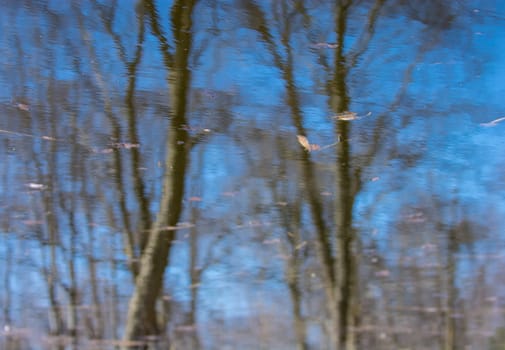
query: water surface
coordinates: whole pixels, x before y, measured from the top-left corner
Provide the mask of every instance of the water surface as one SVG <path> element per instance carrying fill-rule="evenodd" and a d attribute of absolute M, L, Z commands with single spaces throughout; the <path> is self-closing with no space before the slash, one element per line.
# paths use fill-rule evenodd
<path fill-rule="evenodd" d="M 389 349 L 502 349 L 505 345 L 505 280 L 503 276 L 505 240 L 504 122 L 505 62 L 504 32 L 505 8 L 499 1 L 321 1 L 27 1 L 4 1 L 0 15 L 0 156 L 0 306 L 0 347 L 4 349 Z"/>

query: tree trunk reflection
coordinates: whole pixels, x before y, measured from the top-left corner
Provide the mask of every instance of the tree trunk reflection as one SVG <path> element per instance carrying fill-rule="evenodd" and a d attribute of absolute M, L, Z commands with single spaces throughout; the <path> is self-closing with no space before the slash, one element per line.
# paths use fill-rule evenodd
<path fill-rule="evenodd" d="M 136 282 L 134 294 L 130 300 L 124 338 L 126 340 L 137 340 L 146 335 L 154 335 L 159 334 L 161 330 L 157 322 L 156 304 L 163 285 L 163 276 L 170 258 L 170 249 L 176 233 L 172 228 L 166 229 L 177 225 L 182 208 L 182 202 L 185 185 L 186 169 L 189 148 L 186 115 L 187 94 L 190 83 L 190 71 L 188 67 L 188 61 L 191 50 L 191 18 L 194 1 L 177 1 L 172 8 L 172 15 L 174 35 L 176 42 L 175 52 L 173 58 L 173 65 L 167 67 L 169 74 L 168 78 L 171 91 L 170 97 L 171 105 L 171 124 L 167 135 L 166 156 L 164 167 L 163 187 L 159 210 L 140 260 L 140 267 Z M 154 4 L 146 0 L 146 7 L 154 9 Z M 154 13 L 150 11 L 152 24 L 156 23 Z M 172 58 L 165 52 L 166 62 L 172 62 Z"/>

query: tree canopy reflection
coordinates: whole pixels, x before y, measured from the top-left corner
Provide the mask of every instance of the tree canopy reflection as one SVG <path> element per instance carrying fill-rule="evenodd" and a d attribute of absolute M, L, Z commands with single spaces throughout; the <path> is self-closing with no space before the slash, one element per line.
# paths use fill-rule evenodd
<path fill-rule="evenodd" d="M 379 349 L 427 347 L 445 349 L 503 347 L 501 247 L 503 181 L 500 176 L 502 147 L 500 141 L 501 99 L 493 84 L 500 60 L 490 36 L 501 25 L 500 8 L 486 9 L 476 2 L 380 0 L 370 1 L 174 1 L 165 3 L 145 0 L 136 2 L 95 1 L 57 6 L 30 1 L 6 3 L 0 18 L 5 25 L 3 66 L 8 68 L 0 82 L 2 173 L 1 181 L 2 245 L 2 348 L 216 348 Z"/>

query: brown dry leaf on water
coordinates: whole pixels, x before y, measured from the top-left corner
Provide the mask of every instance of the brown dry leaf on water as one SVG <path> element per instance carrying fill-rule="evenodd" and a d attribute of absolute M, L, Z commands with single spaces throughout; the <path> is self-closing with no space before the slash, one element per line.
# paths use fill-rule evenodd
<path fill-rule="evenodd" d="M 102 149 L 92 148 L 93 153 L 106 154 L 112 153 L 114 150 L 111 148 L 106 148 Z"/>
<path fill-rule="evenodd" d="M 336 145 L 340 142 L 340 136 L 338 141 L 328 145 L 322 146 L 315 144 L 310 144 L 308 140 L 305 136 L 301 135 L 297 135 L 297 138 L 299 143 L 307 152 L 323 150 L 332 147 Z"/>
<path fill-rule="evenodd" d="M 30 111 L 30 106 L 26 104 L 22 103 L 18 103 L 17 106 L 18 109 L 24 111 Z"/>
<path fill-rule="evenodd" d="M 334 118 L 332 119 L 343 121 L 351 121 L 363 118 L 363 117 L 367 117 L 372 115 L 372 112 L 368 112 L 366 115 L 362 116 L 357 116 L 359 115 L 355 112 L 345 111 L 346 112 L 339 113 L 331 117 Z"/>
<path fill-rule="evenodd" d="M 297 135 L 297 139 L 301 146 L 305 148 L 308 151 L 312 150 L 311 149 L 310 144 L 308 140 L 305 136 L 299 135 Z"/>
<path fill-rule="evenodd" d="M 310 144 L 308 140 L 305 136 L 301 135 L 297 135 L 297 138 L 299 143 L 303 148 L 309 152 L 314 151 L 320 150 L 321 148 L 319 145 L 315 144 Z"/>
<path fill-rule="evenodd" d="M 305 246 L 306 244 L 307 246 L 307 242 L 305 241 L 302 242 L 295 247 L 295 250 L 299 250 Z"/>
<path fill-rule="evenodd" d="M 44 222 L 41 220 L 26 220 L 22 221 L 22 223 L 28 226 L 33 226 L 42 225 Z"/>
<path fill-rule="evenodd" d="M 487 123 L 482 123 L 479 125 L 486 127 L 493 127 L 497 125 L 499 123 L 505 120 L 505 117 L 500 117 L 502 118 L 499 118 Z"/>
<path fill-rule="evenodd" d="M 381 270 L 376 272 L 375 275 L 378 277 L 389 277 L 390 275 L 390 271 L 385 269 L 386 270 Z"/>
<path fill-rule="evenodd" d="M 174 226 L 168 225 L 170 226 L 164 226 L 157 229 L 157 230 L 162 231 L 172 231 L 184 229 L 188 229 L 194 227 L 195 225 L 191 223 L 185 222 L 180 222 L 182 223 L 178 223 Z"/>
<path fill-rule="evenodd" d="M 115 143 L 114 142 L 111 146 L 115 148 L 122 148 L 127 149 L 138 148 L 141 146 L 137 143 L 119 142 Z"/>
<path fill-rule="evenodd" d="M 332 117 L 334 119 L 340 120 L 343 121 L 350 121 L 358 119 L 358 117 L 357 113 L 353 112 L 349 112 L 348 111 L 340 113 L 339 113 Z"/>
<path fill-rule="evenodd" d="M 57 141 L 57 139 L 49 136 L 45 136 L 45 135 L 41 137 L 43 140 L 52 141 Z"/>

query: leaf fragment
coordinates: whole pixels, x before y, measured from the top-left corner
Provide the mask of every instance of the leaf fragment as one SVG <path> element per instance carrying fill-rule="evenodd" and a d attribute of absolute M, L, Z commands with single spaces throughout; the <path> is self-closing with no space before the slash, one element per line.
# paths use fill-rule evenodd
<path fill-rule="evenodd" d="M 310 144 L 308 140 L 305 136 L 301 135 L 297 135 L 297 138 L 299 143 L 303 148 L 309 152 L 314 151 L 320 150 L 321 148 L 322 147 L 316 144 Z"/>
<path fill-rule="evenodd" d="M 299 250 L 305 246 L 306 244 L 307 246 L 307 242 L 305 241 L 303 241 L 295 247 L 295 250 Z"/>
<path fill-rule="evenodd" d="M 374 274 L 378 277 L 389 277 L 390 275 L 390 271 L 386 269 L 378 271 Z"/>
<path fill-rule="evenodd" d="M 56 138 L 44 135 L 45 136 L 40 137 L 44 140 L 51 141 L 57 141 L 57 139 Z"/>
<path fill-rule="evenodd" d="M 191 223 L 186 222 L 182 222 L 175 225 L 173 225 L 165 226 L 157 228 L 157 230 L 162 231 L 172 231 L 184 229 L 188 229 L 194 227 L 195 225 Z"/>
<path fill-rule="evenodd" d="M 118 143 L 113 143 L 111 146 L 115 148 L 122 148 L 127 149 L 138 148 L 141 146 L 137 143 L 121 142 L 116 142 Z"/>
<path fill-rule="evenodd" d="M 17 106 L 18 109 L 22 111 L 26 111 L 26 112 L 30 111 L 30 106 L 26 104 L 22 103 L 18 103 Z"/>
<path fill-rule="evenodd" d="M 350 121 L 358 119 L 358 117 L 357 113 L 353 112 L 345 111 L 346 112 L 339 113 L 332 117 L 334 119 L 344 121 Z"/>
<path fill-rule="evenodd" d="M 47 188 L 47 186 L 43 184 L 35 183 L 28 183 L 24 185 L 30 189 L 37 190 L 43 190 Z"/>
<path fill-rule="evenodd" d="M 327 48 L 328 49 L 333 49 L 338 47 L 339 45 L 336 43 L 322 42 L 312 43 L 311 46 L 312 48 L 323 49 Z"/>
<path fill-rule="evenodd" d="M 300 145 L 308 151 L 310 152 L 311 150 L 311 146 L 308 140 L 305 136 L 301 135 L 297 135 L 297 139 Z"/>
<path fill-rule="evenodd" d="M 499 123 L 505 120 L 505 117 L 501 117 L 501 118 L 496 119 L 486 123 L 482 123 L 479 125 L 486 127 L 493 127 L 497 125 Z"/>

